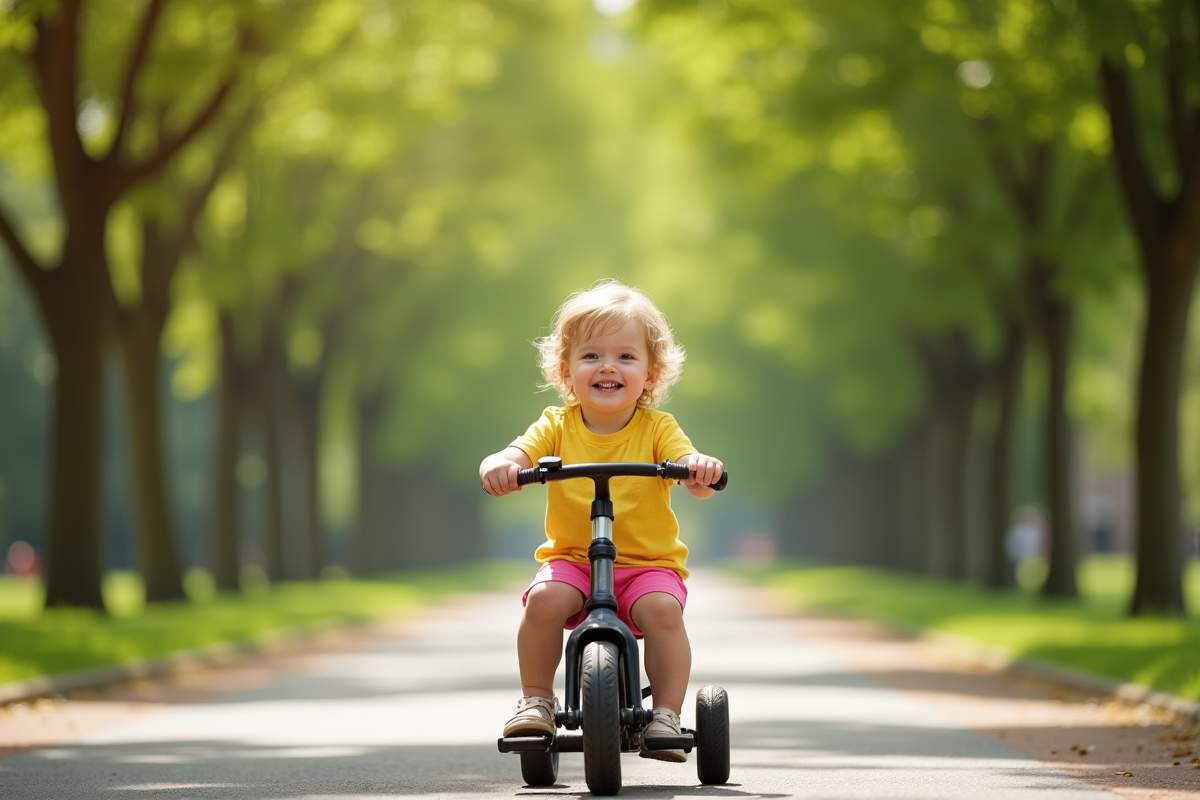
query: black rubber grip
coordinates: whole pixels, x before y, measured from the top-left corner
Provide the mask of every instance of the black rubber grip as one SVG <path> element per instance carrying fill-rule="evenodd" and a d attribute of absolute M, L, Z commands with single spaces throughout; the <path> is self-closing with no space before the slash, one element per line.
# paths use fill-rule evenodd
<path fill-rule="evenodd" d="M 662 477 L 668 479 L 685 480 L 692 476 L 690 469 L 686 466 L 667 461 L 661 465 L 662 469 Z M 721 491 L 725 489 L 728 483 L 729 476 L 727 471 L 724 471 L 718 481 L 709 487 L 717 491 Z"/>
<path fill-rule="evenodd" d="M 528 469 L 519 469 L 517 482 L 518 486 L 522 486 L 530 484 L 543 482 L 541 479 L 541 470 L 536 467 Z"/>
<path fill-rule="evenodd" d="M 665 479 L 684 480 L 690 477 L 691 473 L 688 467 L 669 461 L 665 461 L 662 465 L 662 477 Z"/>

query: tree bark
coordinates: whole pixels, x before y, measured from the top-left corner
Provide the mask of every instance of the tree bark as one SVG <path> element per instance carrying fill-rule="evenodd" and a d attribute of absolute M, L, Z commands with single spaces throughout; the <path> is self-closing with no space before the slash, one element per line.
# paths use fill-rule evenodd
<path fill-rule="evenodd" d="M 1131 614 L 1183 614 L 1185 610 L 1182 580 L 1183 548 L 1178 442 L 1179 432 L 1179 398 L 1182 386 L 1183 359 L 1194 274 L 1182 277 L 1178 286 L 1168 286 L 1169 281 L 1147 282 L 1147 303 L 1139 381 L 1136 429 L 1137 451 L 1137 576 L 1131 607 Z"/>
<path fill-rule="evenodd" d="M 284 523 L 283 518 L 283 491 L 281 445 L 279 433 L 279 418 L 271 398 L 270 365 L 260 356 L 254 404 L 255 415 L 261 428 L 261 439 L 264 459 L 266 466 L 266 480 L 263 487 L 263 548 L 264 568 L 271 581 L 283 580 L 286 576 Z"/>
<path fill-rule="evenodd" d="M 119 325 L 117 338 L 122 358 L 129 444 L 133 480 L 131 498 L 137 520 L 139 565 L 145 587 L 146 602 L 185 600 L 175 526 L 169 500 L 168 473 L 162 436 L 161 365 L 159 346 L 164 319 L 151 314 L 143 313 L 130 316 Z"/>
<path fill-rule="evenodd" d="M 305 578 L 316 579 L 328 562 L 325 550 L 320 500 L 320 422 L 319 418 L 320 382 L 318 378 L 294 380 L 292 388 L 295 398 L 297 448 L 299 452 L 299 462 L 301 494 L 298 501 L 301 514 L 299 522 L 300 544 L 306 555 L 307 566 Z"/>
<path fill-rule="evenodd" d="M 105 308 L 86 287 L 89 278 L 107 280 L 107 274 L 77 266 L 79 280 L 44 297 L 42 311 L 48 334 L 54 346 L 57 372 L 53 390 L 54 402 L 48 538 L 45 607 L 76 606 L 105 610 L 100 584 L 103 571 L 101 525 L 102 498 L 104 345 L 110 322 Z M 52 280 L 64 280 L 65 272 L 57 272 L 46 276 Z M 107 291 L 107 285 L 90 287 L 96 292 Z M 59 270 L 73 269 L 65 264 Z"/>
<path fill-rule="evenodd" d="M 386 514 L 384 506 L 387 488 L 384 484 L 386 473 L 381 467 L 375 447 L 384 406 L 382 395 L 374 394 L 357 399 L 358 417 L 358 514 L 351 554 L 352 572 L 359 577 L 378 574 L 382 567 L 386 530 Z"/>
<path fill-rule="evenodd" d="M 1072 429 L 1066 405 L 1073 311 L 1069 302 L 1053 297 L 1044 297 L 1043 328 L 1046 345 L 1049 386 L 1046 411 L 1046 497 L 1050 527 L 1049 571 L 1041 592 L 1048 597 L 1077 597 L 1076 572 L 1078 559 L 1073 498 L 1073 460 Z"/>
<path fill-rule="evenodd" d="M 1015 574 L 1007 553 L 1007 538 L 1014 502 L 1013 479 L 1016 456 L 1016 433 L 1021 401 L 1025 361 L 1025 333 L 1018 321 L 1008 324 L 1005 346 L 998 372 L 996 385 L 997 419 L 992 445 L 989 481 L 989 517 L 987 559 L 987 586 L 996 589 L 1006 589 L 1015 585 Z"/>
<path fill-rule="evenodd" d="M 219 322 L 221 341 L 219 384 L 217 390 L 214 427 L 215 443 L 212 467 L 212 505 L 210 522 L 209 560 L 215 585 L 219 590 L 234 591 L 240 590 L 239 569 L 240 490 L 237 475 L 237 464 L 239 456 L 240 404 L 239 368 L 235 348 L 233 321 L 228 312 L 221 312 Z"/>
<path fill-rule="evenodd" d="M 947 490 L 945 499 L 948 527 L 947 546 L 948 550 L 945 562 L 946 575 L 959 580 L 967 580 L 969 571 L 968 556 L 968 544 L 972 530 L 967 510 L 968 480 L 971 464 L 972 428 L 976 398 L 976 391 L 973 385 L 964 385 L 948 406 L 946 461 L 943 466 Z"/>

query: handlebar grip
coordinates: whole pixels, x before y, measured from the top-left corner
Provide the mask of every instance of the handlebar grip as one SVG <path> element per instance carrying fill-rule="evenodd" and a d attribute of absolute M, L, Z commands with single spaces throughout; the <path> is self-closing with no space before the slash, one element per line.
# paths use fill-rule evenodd
<path fill-rule="evenodd" d="M 666 461 L 661 465 L 662 471 L 661 475 L 665 479 L 684 480 L 690 477 L 690 471 L 687 466 L 678 464 L 670 461 Z"/>
<path fill-rule="evenodd" d="M 535 467 L 528 469 L 519 469 L 517 482 L 518 486 L 522 486 L 534 483 L 541 483 L 541 472 L 540 468 Z"/>
<path fill-rule="evenodd" d="M 662 477 L 666 479 L 685 480 L 691 476 L 691 470 L 686 466 L 667 461 L 662 464 Z M 729 476 L 728 471 L 724 471 L 718 481 L 709 487 L 717 491 L 721 491 L 725 489 L 728 483 Z"/>

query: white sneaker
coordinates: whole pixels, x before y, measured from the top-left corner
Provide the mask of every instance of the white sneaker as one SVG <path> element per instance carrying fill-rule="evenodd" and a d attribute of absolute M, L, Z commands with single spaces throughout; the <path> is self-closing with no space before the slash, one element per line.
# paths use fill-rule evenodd
<path fill-rule="evenodd" d="M 504 738 L 519 736 L 553 735 L 555 731 L 555 716 L 559 709 L 558 698 L 546 698 L 534 696 L 525 696 L 519 700 L 514 714 L 505 725 L 503 734 Z"/>
<path fill-rule="evenodd" d="M 687 762 L 687 755 L 682 749 L 662 750 L 648 750 L 645 746 L 645 739 L 657 736 L 681 736 L 679 717 L 670 709 L 663 707 L 653 709 L 654 716 L 651 722 L 642 733 L 642 745 L 638 753 L 642 757 L 678 763 Z"/>

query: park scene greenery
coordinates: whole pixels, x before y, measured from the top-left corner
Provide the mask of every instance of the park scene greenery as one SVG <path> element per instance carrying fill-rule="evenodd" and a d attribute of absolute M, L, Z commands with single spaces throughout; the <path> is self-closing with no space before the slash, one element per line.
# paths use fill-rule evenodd
<path fill-rule="evenodd" d="M 1144 631 L 1167 625 L 1176 649 L 1197 641 L 1187 580 L 1200 524 L 1200 352 L 1190 314 L 1200 250 L 1200 9 L 1184 0 L 411 0 L 0 0 L 0 538 L 11 574 L 0 586 L 0 620 L 31 627 L 84 610 L 97 626 L 188 608 L 202 630 L 216 600 L 245 603 L 350 577 L 366 581 L 504 556 L 528 559 L 539 542 L 544 496 L 533 490 L 496 502 L 478 490 L 479 458 L 506 445 L 557 398 L 539 391 L 533 341 L 567 294 L 610 276 L 646 290 L 666 312 L 689 358 L 667 405 L 697 445 L 729 465 L 732 490 L 699 510 L 682 497 L 676 508 L 697 561 L 801 559 L 873 572 L 775 570 L 813 587 L 806 603 L 838 606 L 815 587 L 875 583 L 903 596 L 922 580 L 951 608 L 974 596 L 1024 620 L 1068 617 L 1108 650 L 1064 656 L 1064 662 L 1130 680 L 1160 680 L 1114 662 L 1146 659 Z M 1036 509 L 1038 544 L 1021 565 L 1012 553 L 1014 523 Z M 1194 665 L 1159 669 L 1171 691 L 1198 695 Z M 137 615 L 107 588 L 114 572 L 136 576 Z M 1095 597 L 1094 562 L 1125 572 Z M 879 616 L 890 604 L 862 602 L 850 610 Z M 1015 652 L 1057 657 L 1000 636 Z M 195 575 L 216 594 L 197 600 Z M 981 631 L 1013 627 L 981 616 Z"/>

